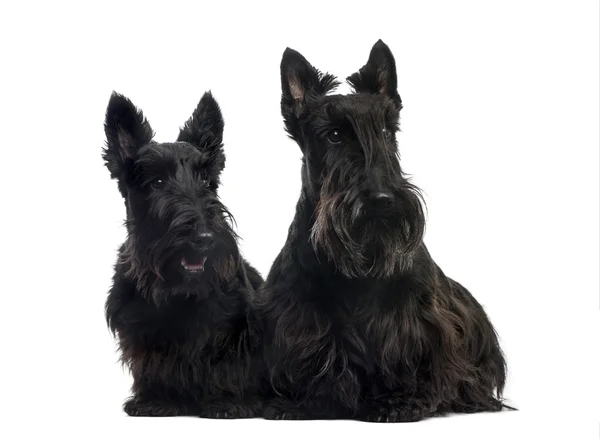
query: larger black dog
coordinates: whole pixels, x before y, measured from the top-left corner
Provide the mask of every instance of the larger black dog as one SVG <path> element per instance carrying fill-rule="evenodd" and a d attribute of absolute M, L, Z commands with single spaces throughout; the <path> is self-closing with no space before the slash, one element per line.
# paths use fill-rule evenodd
<path fill-rule="evenodd" d="M 113 93 L 108 106 L 105 125 L 107 141 L 103 156 L 113 178 L 117 179 L 127 210 L 127 239 L 120 250 L 112 286 L 106 304 L 106 315 L 110 328 L 117 334 L 123 362 L 130 368 L 134 379 L 133 396 L 124 404 L 124 410 L 131 416 L 162 416 L 195 415 L 211 417 L 249 417 L 261 412 L 255 396 L 256 382 L 253 354 L 257 341 L 249 321 L 249 302 L 261 281 L 260 275 L 240 255 L 229 220 L 230 215 L 217 196 L 219 177 L 225 162 L 222 144 L 223 124 L 220 108 L 209 92 L 204 95 L 193 115 L 181 130 L 177 143 L 155 143 L 149 123 L 126 97 Z"/>
<path fill-rule="evenodd" d="M 398 92 L 394 57 L 381 40 L 374 45 L 367 64 L 347 79 L 356 93 L 348 95 L 328 95 L 338 84 L 333 76 L 316 71 L 299 53 L 287 48 L 280 63 L 283 92 L 281 106 L 287 131 L 303 151 L 302 191 L 287 240 L 261 290 L 262 310 L 266 328 L 265 345 L 273 396 L 265 411 L 265 417 L 274 419 L 345 418 L 385 422 L 413 421 L 444 412 L 499 411 L 503 406 L 501 395 L 505 382 L 505 362 L 494 330 L 482 307 L 463 286 L 444 275 L 429 254 L 422 240 L 425 222 L 419 190 L 406 180 L 399 164 L 396 135 L 402 103 Z"/>

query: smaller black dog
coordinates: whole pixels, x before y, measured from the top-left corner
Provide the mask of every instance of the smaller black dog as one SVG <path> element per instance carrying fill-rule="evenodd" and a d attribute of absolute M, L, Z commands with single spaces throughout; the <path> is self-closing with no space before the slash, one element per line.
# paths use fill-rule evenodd
<path fill-rule="evenodd" d="M 133 395 L 124 405 L 125 412 L 132 416 L 168 416 L 195 415 L 207 417 L 253 417 L 260 413 L 260 405 L 255 396 L 257 374 L 255 370 L 253 353 L 258 340 L 252 329 L 249 302 L 263 279 L 240 255 L 231 223 L 232 217 L 217 196 L 219 177 L 225 162 L 222 141 L 224 123 L 219 106 L 210 93 L 206 93 L 174 143 L 157 143 L 153 141 L 153 131 L 141 112 L 124 96 L 113 93 L 107 109 L 105 127 L 107 141 L 103 156 L 112 178 L 116 179 L 127 210 L 127 239 L 120 249 L 112 286 L 106 304 L 106 317 L 110 328 L 118 337 L 122 360 L 130 369 L 134 379 Z"/>

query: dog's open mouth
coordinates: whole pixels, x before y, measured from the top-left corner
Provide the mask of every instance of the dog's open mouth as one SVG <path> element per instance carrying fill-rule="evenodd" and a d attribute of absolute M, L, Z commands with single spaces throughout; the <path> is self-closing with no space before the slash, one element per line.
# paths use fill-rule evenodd
<path fill-rule="evenodd" d="M 185 257 L 181 260 L 181 264 L 187 272 L 194 273 L 203 272 L 204 268 L 207 258 L 206 256 L 201 256 L 197 260 L 185 258 Z"/>

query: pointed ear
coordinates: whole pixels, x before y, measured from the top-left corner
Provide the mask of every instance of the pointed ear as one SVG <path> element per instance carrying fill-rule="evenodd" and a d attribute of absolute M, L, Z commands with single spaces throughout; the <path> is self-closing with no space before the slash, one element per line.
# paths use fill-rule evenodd
<path fill-rule="evenodd" d="M 367 63 L 357 72 L 348 77 L 347 80 L 355 92 L 379 94 L 389 97 L 395 102 L 400 110 L 402 107 L 401 99 L 397 91 L 397 78 L 395 62 L 393 55 L 388 46 L 382 40 L 378 40 L 372 48 Z"/>
<path fill-rule="evenodd" d="M 210 91 L 204 94 L 192 115 L 180 130 L 177 140 L 189 143 L 195 146 L 201 151 L 207 153 L 207 158 L 206 165 L 210 178 L 210 184 L 215 190 L 219 184 L 219 176 L 225 165 L 225 157 L 223 147 L 223 140 L 224 122 L 220 108 Z"/>
<path fill-rule="evenodd" d="M 222 149 L 224 122 L 220 108 L 210 91 L 204 94 L 192 115 L 180 130 L 177 140 L 186 142 L 194 145 L 203 151 L 212 152 L 216 152 Z"/>
<path fill-rule="evenodd" d="M 106 112 L 105 123 L 106 145 L 103 151 L 103 156 L 105 163 L 113 178 L 118 178 L 127 162 L 134 159 L 140 147 L 150 143 L 154 135 L 153 130 L 141 111 L 136 108 L 131 101 L 124 96 L 113 91 Z"/>
<path fill-rule="evenodd" d="M 336 88 L 340 84 L 333 75 L 322 73 L 311 65 L 300 53 L 288 47 L 284 52 L 280 66 L 282 87 L 281 111 L 285 122 L 287 131 L 294 137 L 297 133 L 297 119 L 302 113 L 306 106 L 306 102 L 313 98 L 325 95 Z"/>

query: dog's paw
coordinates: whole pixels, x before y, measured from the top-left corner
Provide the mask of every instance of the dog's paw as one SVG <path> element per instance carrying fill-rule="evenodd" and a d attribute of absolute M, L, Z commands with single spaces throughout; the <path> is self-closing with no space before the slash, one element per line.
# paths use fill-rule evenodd
<path fill-rule="evenodd" d="M 200 417 L 206 418 L 219 419 L 235 419 L 240 417 L 235 415 L 237 414 L 229 411 L 218 411 L 205 410 L 201 411 Z"/>
<path fill-rule="evenodd" d="M 222 408 L 213 408 L 203 409 L 200 413 L 200 417 L 206 418 L 221 419 L 232 419 L 251 418 L 258 417 L 260 413 L 240 407 Z"/>
<path fill-rule="evenodd" d="M 426 414 L 422 407 L 412 406 L 392 406 L 388 407 L 382 406 L 365 415 L 361 420 L 368 422 L 390 423 L 403 422 L 416 422 L 425 418 Z"/>
<path fill-rule="evenodd" d="M 135 417 L 161 417 L 180 416 L 185 414 L 181 408 L 166 404 L 160 401 L 155 401 L 138 397 L 134 397 L 124 402 L 123 409 L 127 415 Z"/>
<path fill-rule="evenodd" d="M 234 402 L 225 400 L 223 401 L 219 401 L 205 402 L 200 412 L 200 417 L 218 419 L 234 419 L 259 417 L 261 413 L 261 404 L 252 401 L 244 402 Z"/>
<path fill-rule="evenodd" d="M 303 413 L 297 410 L 286 410 L 279 407 L 266 407 L 263 413 L 263 418 L 270 420 L 302 420 L 307 418 Z"/>

